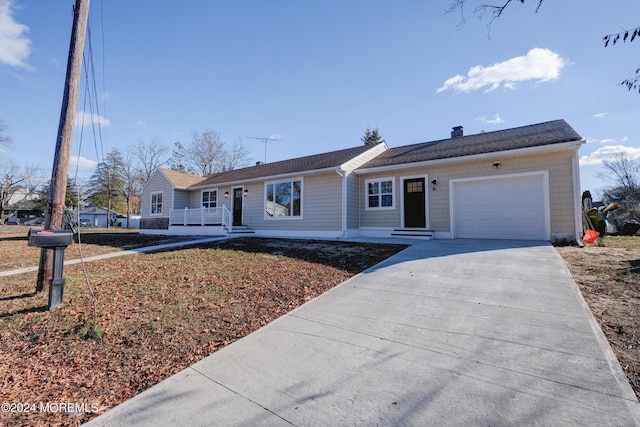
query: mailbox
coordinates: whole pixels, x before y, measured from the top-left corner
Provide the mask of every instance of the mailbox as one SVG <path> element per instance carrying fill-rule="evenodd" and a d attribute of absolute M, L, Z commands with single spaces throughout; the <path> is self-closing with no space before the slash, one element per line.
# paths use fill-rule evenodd
<path fill-rule="evenodd" d="M 29 229 L 29 235 L 28 246 L 32 246 L 44 248 L 49 248 L 66 247 L 72 244 L 73 240 L 73 233 L 68 230 L 42 230 L 38 231 Z"/>
<path fill-rule="evenodd" d="M 73 233 L 68 230 L 42 230 L 38 231 L 30 229 L 28 235 L 28 246 L 40 247 L 54 251 L 53 262 L 52 279 L 50 280 L 48 309 L 50 310 L 62 303 L 64 290 L 65 279 L 63 278 L 64 252 L 67 246 L 71 245 L 73 241 Z"/>

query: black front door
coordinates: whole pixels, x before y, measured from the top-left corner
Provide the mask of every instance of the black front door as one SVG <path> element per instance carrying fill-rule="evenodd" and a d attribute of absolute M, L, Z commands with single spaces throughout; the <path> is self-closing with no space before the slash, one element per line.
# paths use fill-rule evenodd
<path fill-rule="evenodd" d="M 238 226 L 242 225 L 243 195 L 243 188 L 233 188 L 233 226 Z"/>
<path fill-rule="evenodd" d="M 425 201 L 425 178 L 416 178 L 414 179 L 408 179 L 404 180 L 404 228 L 426 228 Z"/>

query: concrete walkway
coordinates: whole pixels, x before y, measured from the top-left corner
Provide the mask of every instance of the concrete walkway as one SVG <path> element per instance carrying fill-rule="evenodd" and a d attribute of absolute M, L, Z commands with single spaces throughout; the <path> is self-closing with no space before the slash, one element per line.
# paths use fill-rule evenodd
<path fill-rule="evenodd" d="M 576 287 L 562 259 L 550 244 L 506 241 L 434 240 L 415 244 L 399 254 L 353 278 L 241 340 L 221 350 L 88 423 L 95 426 L 437 426 L 640 426 L 640 406 L 607 342 Z"/>
<path fill-rule="evenodd" d="M 104 254 L 69 260 L 64 261 L 64 265 L 70 265 L 117 257 L 132 255 L 151 252 L 185 246 L 194 245 L 202 243 L 206 243 L 229 239 L 226 237 L 210 237 L 200 239 L 188 240 L 168 243 L 115 252 L 111 252 Z M 18 269 L 4 271 L 0 271 L 0 277 L 15 275 L 36 271 L 40 268 L 37 266 L 31 266 Z"/>

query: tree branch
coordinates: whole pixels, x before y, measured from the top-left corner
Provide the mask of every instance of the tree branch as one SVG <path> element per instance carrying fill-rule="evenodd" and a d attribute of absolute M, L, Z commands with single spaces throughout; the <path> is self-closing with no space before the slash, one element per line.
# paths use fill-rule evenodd
<path fill-rule="evenodd" d="M 489 32 L 493 21 L 500 17 L 513 0 L 502 0 L 505 2 L 501 5 L 489 4 L 481 4 L 474 9 L 474 14 L 482 19 L 487 14 L 492 15 L 487 26 Z M 467 0 L 455 0 L 450 4 L 448 9 L 446 9 L 446 13 L 450 13 L 460 9 L 461 21 L 460 25 L 464 24 L 464 7 Z M 544 0 L 537 0 L 538 2 L 535 12 L 538 12 Z M 524 4 L 526 0 L 516 0 L 523 4 Z"/>
<path fill-rule="evenodd" d="M 633 42 L 635 38 L 640 36 L 640 27 L 636 27 L 638 28 L 628 30 L 624 30 L 620 32 L 606 35 L 603 37 L 604 47 L 608 47 L 610 43 L 614 45 L 622 38 L 624 43 L 629 39 L 629 42 Z"/>

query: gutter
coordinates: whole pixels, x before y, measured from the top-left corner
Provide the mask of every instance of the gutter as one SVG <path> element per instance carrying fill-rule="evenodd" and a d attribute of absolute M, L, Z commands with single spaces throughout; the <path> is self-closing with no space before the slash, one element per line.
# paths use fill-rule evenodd
<path fill-rule="evenodd" d="M 336 172 L 342 179 L 342 186 L 341 205 L 342 203 L 341 222 L 342 232 L 339 238 L 343 238 L 346 237 L 347 231 L 347 179 L 349 172 L 341 168 L 337 168 Z"/>
<path fill-rule="evenodd" d="M 579 158 L 578 154 L 580 146 L 586 142 L 585 140 L 581 140 L 579 145 L 575 148 L 572 160 L 573 172 L 574 211 L 575 231 L 575 239 L 579 247 L 584 247 L 584 244 L 581 239 L 582 231 L 582 206 L 580 182 Z"/>

